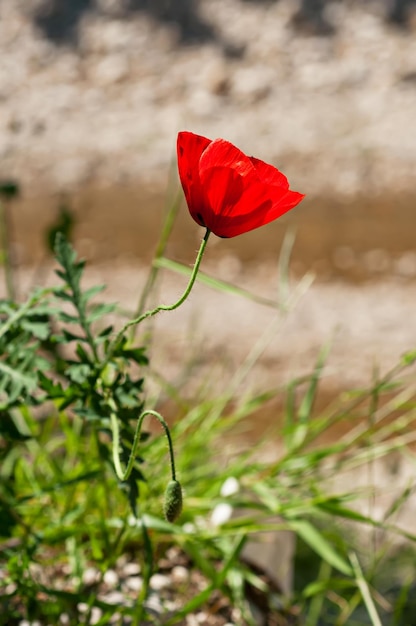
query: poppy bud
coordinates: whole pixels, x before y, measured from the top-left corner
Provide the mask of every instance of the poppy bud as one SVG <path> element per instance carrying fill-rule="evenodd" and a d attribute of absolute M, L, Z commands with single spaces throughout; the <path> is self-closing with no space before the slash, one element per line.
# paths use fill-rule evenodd
<path fill-rule="evenodd" d="M 180 483 L 176 480 L 171 480 L 168 484 L 165 493 L 163 508 L 164 513 L 166 520 L 170 522 L 174 522 L 179 516 L 182 510 L 182 489 Z"/>

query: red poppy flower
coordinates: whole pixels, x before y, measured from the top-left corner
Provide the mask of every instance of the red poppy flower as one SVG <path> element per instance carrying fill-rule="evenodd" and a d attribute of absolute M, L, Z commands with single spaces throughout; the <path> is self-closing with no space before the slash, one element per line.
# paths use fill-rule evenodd
<path fill-rule="evenodd" d="M 276 219 L 297 205 L 304 198 L 303 194 L 290 190 L 288 180 L 278 169 L 256 158 L 247 156 L 232 144 L 222 139 L 211 140 L 189 132 L 179 132 L 177 141 L 178 171 L 190 213 L 194 220 L 220 237 L 233 237 L 257 228 Z"/>

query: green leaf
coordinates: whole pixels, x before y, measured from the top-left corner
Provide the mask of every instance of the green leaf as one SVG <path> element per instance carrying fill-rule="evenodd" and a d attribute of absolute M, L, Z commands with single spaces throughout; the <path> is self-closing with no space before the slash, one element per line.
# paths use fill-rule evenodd
<path fill-rule="evenodd" d="M 355 553 L 351 552 L 350 555 L 350 559 L 354 574 L 356 578 L 357 585 L 360 590 L 362 597 L 371 620 L 371 624 L 374 626 L 382 626 L 382 624 L 372 597 L 370 589 L 361 569 L 358 559 Z"/>
<path fill-rule="evenodd" d="M 75 383 L 82 384 L 86 382 L 91 374 L 91 367 L 86 364 L 74 364 L 66 368 L 66 373 L 69 378 Z"/>
<path fill-rule="evenodd" d="M 82 295 L 82 299 L 86 302 L 91 299 L 98 294 L 105 290 L 106 286 L 103 284 L 95 286 L 85 290 Z"/>
<path fill-rule="evenodd" d="M 402 363 L 407 366 L 412 365 L 416 360 L 416 350 L 412 351 L 410 351 L 406 353 L 402 356 Z"/>
<path fill-rule="evenodd" d="M 102 303 L 103 304 L 92 305 L 89 310 L 87 318 L 89 323 L 91 323 L 102 317 L 115 311 L 116 305 L 112 304 Z"/>
<path fill-rule="evenodd" d="M 338 553 L 334 549 L 331 545 L 318 530 L 318 529 L 306 520 L 297 520 L 287 519 L 287 522 L 290 528 L 295 532 L 318 554 L 328 563 L 342 573 L 348 576 L 352 576 L 353 572 L 351 567 L 347 561 Z"/>
<path fill-rule="evenodd" d="M 115 392 L 114 390 L 114 395 L 120 405 L 124 408 L 136 408 L 142 405 L 142 401 L 137 397 L 137 393 L 133 388 L 133 392 L 131 389 L 124 390 L 123 387 L 116 387 Z"/>
<path fill-rule="evenodd" d="M 74 403 L 74 401 L 78 400 L 79 398 L 79 394 L 77 390 L 72 386 L 65 390 L 65 393 L 63 397 L 61 402 L 59 404 L 59 411 L 63 411 Z"/>
<path fill-rule="evenodd" d="M 97 412 L 90 408 L 75 407 L 74 412 L 81 417 L 89 421 L 95 421 L 95 422 L 103 420 L 102 416 L 97 413 Z"/>
<path fill-rule="evenodd" d="M 67 283 L 71 290 L 74 303 L 77 308 L 82 306 L 80 291 L 80 280 L 85 264 L 83 260 L 77 260 L 77 256 L 75 251 L 70 244 L 65 238 L 62 232 L 58 232 L 56 237 L 55 246 L 56 259 L 63 269 L 57 269 L 56 272 L 59 277 Z"/>
<path fill-rule="evenodd" d="M 13 533 L 13 529 L 17 524 L 15 512 L 15 507 L 10 505 L 4 501 L 0 501 L 0 537 L 5 538 L 12 537 Z M 5 596 L 2 597 L 5 598 Z"/>
<path fill-rule="evenodd" d="M 61 232 L 66 239 L 70 241 L 74 223 L 74 217 L 66 202 L 65 201 L 60 203 L 58 210 L 58 214 L 55 221 L 49 228 L 45 234 L 45 239 L 48 250 L 53 253 L 56 240 L 56 236 L 58 232 Z"/>
<path fill-rule="evenodd" d="M 42 390 L 46 392 L 50 399 L 59 398 L 63 397 L 65 394 L 64 388 L 60 382 L 55 382 L 49 379 L 43 372 L 39 372 L 39 383 Z"/>
<path fill-rule="evenodd" d="M 69 314 L 63 311 L 62 310 L 59 314 L 59 316 L 60 320 L 66 323 L 73 324 L 79 324 L 79 319 L 77 316 Z"/>
<path fill-rule="evenodd" d="M 145 348 L 140 348 L 124 349 L 118 354 L 129 360 L 132 360 L 139 365 L 148 365 L 148 359 L 145 353 Z"/>
<path fill-rule="evenodd" d="M 69 293 L 66 289 L 58 288 L 60 289 L 55 289 L 54 294 L 56 297 L 62 300 L 69 302 L 73 302 L 73 297 L 71 293 Z M 59 277 L 60 276 L 64 281 L 65 279 L 65 275 L 64 273 L 59 271 L 60 270 L 55 270 Z"/>
<path fill-rule="evenodd" d="M 6 440 L 13 441 L 25 441 L 32 438 L 32 436 L 21 432 L 16 425 L 15 421 L 10 413 L 5 411 L 0 411 L 0 433 Z"/>
<path fill-rule="evenodd" d="M 62 337 L 66 340 L 64 341 L 63 342 L 61 337 L 60 343 L 72 342 L 73 341 L 81 342 L 85 342 L 87 341 L 86 337 L 74 334 L 66 329 L 62 329 Z"/>
<path fill-rule="evenodd" d="M 298 419 L 301 424 L 309 421 L 316 395 L 318 385 L 327 356 L 329 352 L 329 344 L 321 350 L 314 370 L 310 380 L 310 384 L 299 409 Z"/>
<path fill-rule="evenodd" d="M 110 325 L 108 326 L 99 332 L 98 336 L 103 339 L 107 337 L 112 333 L 114 328 L 113 325 Z"/>
<path fill-rule="evenodd" d="M 49 324 L 44 322 L 34 322 L 27 319 L 22 319 L 22 328 L 23 328 L 35 337 L 39 339 L 44 340 L 50 335 L 50 331 Z"/>
<path fill-rule="evenodd" d="M 245 298 L 256 303 L 276 309 L 279 309 L 279 304 L 274 300 L 262 297 L 252 293 L 231 283 L 214 278 L 200 271 L 199 271 L 196 280 L 209 287 L 219 291 Z M 154 267 L 159 268 L 167 269 L 186 276 L 189 277 L 193 271 L 190 268 L 180 263 L 168 259 L 164 257 L 161 257 L 154 260 L 153 263 Z"/>
<path fill-rule="evenodd" d="M 10 386 L 9 395 L 10 393 L 9 402 L 5 406 L 13 402 L 25 391 L 32 391 L 36 388 L 37 380 L 36 374 L 34 373 L 29 374 L 23 371 L 10 367 L 7 363 L 0 361 L 0 380 L 2 375 L 4 376 L 6 381 Z"/>
<path fill-rule="evenodd" d="M 90 356 L 81 344 L 77 344 L 76 349 L 76 355 L 77 355 L 81 362 L 88 364 L 92 363 L 91 362 Z"/>

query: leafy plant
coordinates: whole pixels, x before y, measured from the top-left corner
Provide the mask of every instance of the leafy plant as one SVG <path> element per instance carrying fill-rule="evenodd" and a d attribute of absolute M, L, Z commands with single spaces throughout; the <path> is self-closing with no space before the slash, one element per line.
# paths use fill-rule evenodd
<path fill-rule="evenodd" d="M 414 353 L 409 352 L 395 369 L 374 381 L 368 389 L 352 390 L 318 413 L 316 402 L 329 349 L 322 349 L 310 374 L 280 387 L 249 395 L 245 388 L 246 379 L 284 317 L 308 285 L 308 279 L 292 294 L 287 286 L 288 250 L 285 246 L 280 264 L 282 301 L 265 300 L 202 274 L 200 281 L 233 297 L 247 297 L 273 309 L 277 317 L 222 390 L 211 388 L 208 381 L 189 399 L 180 386 L 163 385 L 177 418 L 169 428 L 153 404 L 145 405 L 145 377 L 151 373 L 145 348 L 126 336 L 130 321 L 117 333 L 113 325 L 116 307 L 95 301 L 104 287 L 82 288 L 84 264 L 62 235 L 56 241 L 59 285 L 35 291 L 23 305 L 7 299 L 0 303 L 0 533 L 2 544 L 0 567 L 0 602 L 10 625 L 25 619 L 57 624 L 63 613 L 71 626 L 94 623 L 93 610 L 100 610 L 100 624 L 109 624 L 116 611 L 100 592 L 107 571 L 117 569 L 120 557 L 140 562 L 142 588 L 117 609 L 120 623 L 146 624 L 151 618 L 151 577 L 169 546 L 175 546 L 204 583 L 171 610 L 162 607 L 157 623 L 180 624 L 192 613 L 198 612 L 218 594 L 236 612 L 238 624 L 253 624 L 258 598 L 264 615 L 283 624 L 380 624 L 403 626 L 411 608 L 411 578 L 407 582 L 408 593 L 396 593 L 399 577 L 390 585 L 377 574 L 389 557 L 387 543 L 371 551 L 355 529 L 372 529 L 386 537 L 400 537 L 414 545 L 415 537 L 393 522 L 412 494 L 411 486 L 399 492 L 382 520 L 363 512 L 359 502 L 372 496 L 352 486 L 341 490 L 332 478 L 355 469 L 360 473 L 391 452 L 411 454 L 408 446 L 414 439 L 415 410 L 412 387 L 401 379 L 414 364 Z M 253 538 L 261 543 L 264 532 L 278 535 L 283 529 L 297 538 L 293 595 L 288 598 L 245 558 L 245 548 Z M 271 414 L 270 427 L 247 445 L 241 445 L 248 424 L 261 411 Z M 147 416 L 158 421 L 168 438 L 172 481 L 167 481 L 165 440 L 141 432 Z M 191 286 L 197 274 L 159 256 L 155 265 L 189 275 Z M 348 424 L 344 435 L 328 440 L 326 436 L 336 424 Z M 160 307 L 143 314 L 141 305 L 135 323 L 172 306 Z M 97 578 L 90 586 L 85 574 L 93 566 Z M 265 452 L 271 441 L 277 446 L 272 460 Z M 231 479 L 236 488 L 227 494 L 223 487 Z M 184 487 L 185 507 L 178 519 Z M 399 409 L 400 419 L 390 419 Z M 162 519 L 162 500 L 167 519 Z M 178 456 L 173 460 L 173 442 Z"/>

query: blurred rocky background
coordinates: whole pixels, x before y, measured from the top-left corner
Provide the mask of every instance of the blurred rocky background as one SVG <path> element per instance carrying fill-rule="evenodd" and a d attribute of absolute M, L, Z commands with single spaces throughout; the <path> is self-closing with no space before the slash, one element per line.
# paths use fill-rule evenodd
<path fill-rule="evenodd" d="M 43 185 L 70 192 L 89 182 L 103 182 L 107 185 L 153 177 L 164 182 L 173 156 L 176 131 L 185 128 L 213 137 L 224 136 L 249 152 L 286 167 L 295 185 L 311 194 L 369 194 L 413 189 L 416 151 L 415 125 L 416 97 L 416 14 L 414 0 L 349 1 L 301 0 L 38 0 L 2 0 L 0 7 L 0 164 L 2 175 L 16 176 L 30 190 Z"/>

